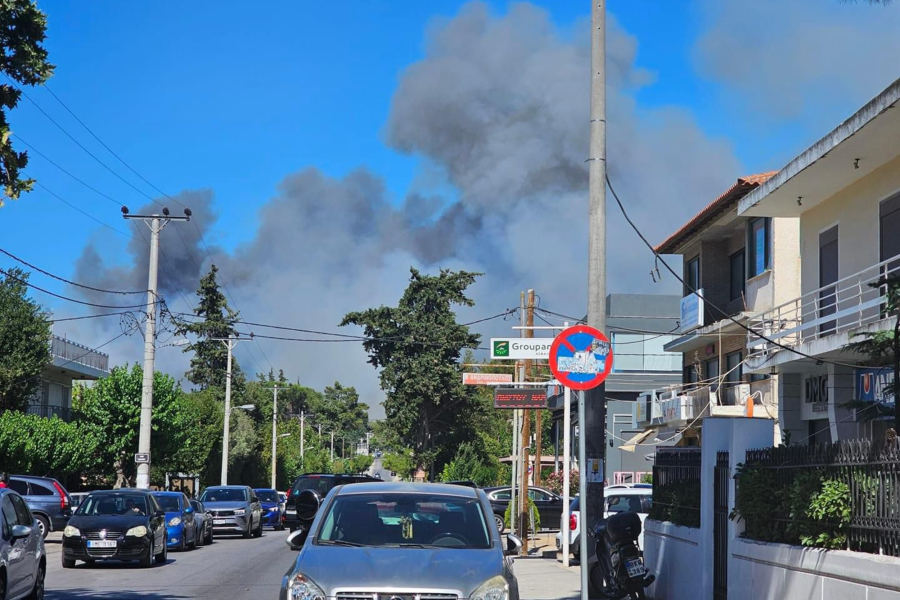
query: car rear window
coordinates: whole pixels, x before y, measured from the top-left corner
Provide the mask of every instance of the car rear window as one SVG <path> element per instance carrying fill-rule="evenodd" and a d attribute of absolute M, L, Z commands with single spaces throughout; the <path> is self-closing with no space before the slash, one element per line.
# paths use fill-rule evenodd
<path fill-rule="evenodd" d="M 291 492 L 291 496 L 298 496 L 302 491 L 309 490 L 313 490 L 323 497 L 330 491 L 333 486 L 334 482 L 333 478 L 315 477 L 304 477 L 297 480 L 292 487 Z"/>
<path fill-rule="evenodd" d="M 54 496 L 55 494 L 53 490 L 43 485 L 32 482 L 31 485 L 31 495 L 36 496 Z"/>
<path fill-rule="evenodd" d="M 607 498 L 607 511 L 612 513 L 621 512 L 643 512 L 641 500 L 643 496 L 637 495 L 612 495 Z"/>
<path fill-rule="evenodd" d="M 177 496 L 157 495 L 156 499 L 162 510 L 169 512 L 177 512 L 181 510 L 179 499 Z"/>
<path fill-rule="evenodd" d="M 9 488 L 21 495 L 28 495 L 28 483 L 24 481 L 20 480 L 11 479 L 9 483 Z"/>
<path fill-rule="evenodd" d="M 489 548 L 491 541 L 488 526 L 481 504 L 477 499 L 459 496 L 399 493 L 339 495 L 330 505 L 320 528 L 316 543 L 326 545 L 330 543 L 352 545 L 387 547 L 406 547 Z"/>
<path fill-rule="evenodd" d="M 256 493 L 258 499 L 262 502 L 280 502 L 277 492 L 269 490 L 257 490 Z"/>

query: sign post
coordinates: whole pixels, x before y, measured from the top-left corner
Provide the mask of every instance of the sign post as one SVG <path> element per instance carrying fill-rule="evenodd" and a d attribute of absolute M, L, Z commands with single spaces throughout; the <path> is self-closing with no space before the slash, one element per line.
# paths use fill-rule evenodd
<path fill-rule="evenodd" d="M 570 390 L 580 391 L 579 398 L 579 494 L 582 502 L 580 548 L 582 581 L 586 572 L 588 561 L 588 527 L 594 527 L 586 518 L 587 512 L 584 505 L 587 495 L 587 480 L 589 475 L 604 479 L 605 467 L 601 458 L 586 459 L 586 455 L 584 417 L 585 419 L 584 392 L 602 384 L 611 372 L 613 364 L 613 353 L 610 341 L 602 332 L 589 326 L 577 325 L 564 330 L 554 339 L 549 356 L 549 366 L 554 376 L 565 388 L 565 410 L 569 412 Z M 564 477 L 564 511 L 568 513 L 567 497 L 568 493 L 567 479 L 568 471 L 567 465 Z M 564 564 L 568 565 L 568 537 L 563 535 Z M 568 421 L 566 435 L 570 426 Z M 566 450 L 568 459 L 568 441 Z"/>

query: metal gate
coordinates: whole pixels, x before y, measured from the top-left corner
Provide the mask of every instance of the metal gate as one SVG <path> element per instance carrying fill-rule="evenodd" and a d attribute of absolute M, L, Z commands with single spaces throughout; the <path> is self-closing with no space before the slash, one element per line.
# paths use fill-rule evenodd
<path fill-rule="evenodd" d="M 717 453 L 714 482 L 714 526 L 713 530 L 714 542 L 714 578 L 713 582 L 714 600 L 727 600 L 728 537 L 729 499 L 730 472 L 729 461 L 729 452 L 725 451 Z"/>

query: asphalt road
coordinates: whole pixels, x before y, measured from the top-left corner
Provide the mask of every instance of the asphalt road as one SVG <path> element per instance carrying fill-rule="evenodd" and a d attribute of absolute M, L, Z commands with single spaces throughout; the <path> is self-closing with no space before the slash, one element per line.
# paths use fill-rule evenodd
<path fill-rule="evenodd" d="M 381 458 L 375 458 L 368 472 L 371 476 L 376 476 L 376 474 L 380 474 L 383 481 L 388 482 L 399 481 L 399 477 L 391 476 L 391 472 L 383 467 Z"/>
<path fill-rule="evenodd" d="M 46 582 L 46 599 L 51 600 L 97 599 L 102 600 L 174 600 L 192 598 L 225 598 L 229 600 L 277 600 L 282 578 L 297 555 L 285 543 L 288 531 L 279 532 L 266 529 L 262 538 L 245 540 L 239 537 L 217 537 L 212 545 L 180 553 L 169 552 L 167 564 L 141 570 L 135 563 L 97 563 L 90 565 L 79 562 L 74 569 L 62 569 L 60 555 L 61 547 L 59 533 L 51 534 L 47 539 L 48 567 Z"/>

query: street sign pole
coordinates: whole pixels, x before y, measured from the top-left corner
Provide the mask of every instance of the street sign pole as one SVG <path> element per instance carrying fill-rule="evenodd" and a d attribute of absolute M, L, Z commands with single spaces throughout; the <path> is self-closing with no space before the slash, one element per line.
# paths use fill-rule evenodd
<path fill-rule="evenodd" d="M 563 561 L 565 567 L 569 567 L 569 558 L 570 550 L 569 546 L 570 538 L 568 529 L 570 516 L 570 469 L 571 441 L 570 437 L 571 433 L 571 393 L 570 388 L 566 386 L 564 389 L 564 433 L 563 466 L 564 470 L 563 477 L 563 517 L 562 521 L 563 533 L 562 537 Z M 564 322 L 565 327 L 568 327 L 568 322 Z"/>

